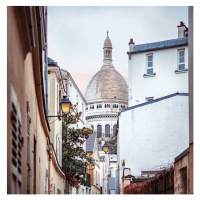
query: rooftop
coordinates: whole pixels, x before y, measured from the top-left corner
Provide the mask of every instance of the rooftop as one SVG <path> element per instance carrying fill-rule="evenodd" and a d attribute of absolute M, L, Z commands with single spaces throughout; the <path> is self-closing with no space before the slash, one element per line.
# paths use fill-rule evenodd
<path fill-rule="evenodd" d="M 148 51 L 163 49 L 182 46 L 188 45 L 188 38 L 186 37 L 182 38 L 180 38 L 168 40 L 156 42 L 143 44 L 137 45 L 135 45 L 134 50 L 135 51 L 128 52 L 126 53 L 131 54 L 132 54 Z"/>
<path fill-rule="evenodd" d="M 140 107 L 154 103 L 158 102 L 159 101 L 167 99 L 178 95 L 181 96 L 189 96 L 189 94 L 187 93 L 180 93 L 176 92 L 178 93 L 174 93 L 170 95 L 169 95 L 159 98 L 155 99 L 151 101 L 140 104 L 126 108 L 122 110 L 121 111 L 119 114 L 119 116 L 122 112 L 126 112 L 125 111 L 134 109 Z"/>
<path fill-rule="evenodd" d="M 51 66 L 58 66 L 58 63 L 52 59 L 48 57 L 48 65 Z"/>

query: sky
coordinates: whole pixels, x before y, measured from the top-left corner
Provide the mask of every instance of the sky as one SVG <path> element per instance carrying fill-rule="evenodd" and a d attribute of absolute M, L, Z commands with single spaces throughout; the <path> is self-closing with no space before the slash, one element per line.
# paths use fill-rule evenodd
<path fill-rule="evenodd" d="M 95 73 L 101 69 L 103 62 L 103 46 L 107 33 L 107 29 L 109 32 L 109 36 L 111 40 L 113 49 L 113 64 L 116 70 L 120 72 L 128 82 L 128 57 L 127 52 L 129 48 L 128 44 L 131 37 L 136 45 L 141 44 L 165 40 L 177 38 L 178 36 L 178 32 L 177 27 L 182 20 L 188 27 L 188 7 L 184 6 L 171 6 L 161 7 L 157 6 L 153 7 L 137 6 L 121 6 L 117 7 L 113 6 L 80 6 L 76 7 L 72 6 L 64 6 L 60 7 L 52 6 L 48 6 L 48 56 L 57 62 L 60 67 L 68 71 L 72 76 L 83 95 L 90 80 Z"/>

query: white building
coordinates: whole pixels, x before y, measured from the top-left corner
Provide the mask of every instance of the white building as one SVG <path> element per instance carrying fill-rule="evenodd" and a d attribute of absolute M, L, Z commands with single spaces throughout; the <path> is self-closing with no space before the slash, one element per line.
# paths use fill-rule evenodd
<path fill-rule="evenodd" d="M 90 164 L 89 168 L 88 166 L 88 171 L 90 178 L 90 188 L 89 186 L 88 190 L 87 194 L 100 194 L 100 189 L 101 191 L 100 184 L 100 178 L 101 180 L 100 174 L 101 176 L 100 163 L 98 147 L 98 141 L 96 135 L 96 133 L 92 133 L 86 141 L 86 152 L 88 157 L 92 157 L 93 159 L 93 164 L 95 164 L 95 168 L 93 170 Z"/>
<path fill-rule="evenodd" d="M 186 36 L 185 38 L 187 29 L 182 21 L 178 27 L 178 38 L 176 39 L 169 40 L 151 43 L 145 44 L 135 45 L 132 38 L 130 41 L 129 46 L 128 74 L 129 78 L 128 82 L 129 88 L 129 107 L 154 99 L 171 94 L 176 92 L 180 92 L 187 93 L 188 91 L 188 39 Z"/>
<path fill-rule="evenodd" d="M 88 127 L 88 125 L 86 121 L 85 120 L 85 111 L 86 101 L 84 97 L 80 91 L 77 85 L 69 72 L 63 69 L 61 69 L 62 79 L 63 77 L 63 83 L 66 89 L 66 93 L 73 106 L 74 105 L 78 103 L 77 110 L 75 111 L 80 112 L 82 112 L 81 119 L 78 123 L 74 125 L 70 125 L 71 127 L 78 128 Z M 69 194 L 86 194 L 87 187 L 82 185 L 80 185 L 79 189 L 77 189 L 71 186 L 69 188 Z M 86 144 L 84 143 L 82 147 L 86 152 Z M 68 191 L 68 188 L 67 189 Z"/>
<path fill-rule="evenodd" d="M 104 152 L 101 144 L 98 145 L 98 146 L 100 161 L 100 192 L 103 194 L 107 194 L 108 192 L 108 175 L 109 171 L 108 170 L 109 168 L 108 155 Z"/>
<path fill-rule="evenodd" d="M 123 170 L 122 163 L 125 159 L 125 168 L 130 168 L 133 176 L 141 176 L 141 171 L 155 170 L 174 161 L 174 158 L 187 148 L 188 148 L 189 136 L 188 93 L 188 47 L 187 28 L 182 22 L 178 28 L 178 39 L 169 40 L 139 45 L 135 45 L 132 39 L 129 44 L 129 61 L 128 65 L 129 71 L 129 107 L 122 110 L 119 116 L 118 143 L 118 152 L 119 178 L 119 182 L 120 192 L 123 193 L 122 182 Z"/>
<path fill-rule="evenodd" d="M 55 116 L 60 116 L 62 115 L 62 111 L 60 105 L 60 101 L 62 97 L 62 94 L 66 93 L 65 92 L 65 88 L 63 84 L 60 68 L 56 62 L 50 58 L 48 58 L 48 100 L 49 98 L 48 105 L 48 117 L 51 131 L 50 134 L 50 141 L 51 141 L 54 154 L 56 154 L 53 156 L 57 158 L 52 163 L 49 168 L 49 172 L 47 172 L 51 174 L 51 181 L 52 193 L 55 194 L 63 194 L 65 189 L 65 185 L 63 182 L 63 178 L 65 175 L 63 171 L 62 173 L 62 119 L 61 117 L 57 117 Z"/>
<path fill-rule="evenodd" d="M 78 123 L 78 127 L 81 128 L 84 126 L 86 126 L 85 115 L 86 100 L 85 99 L 78 87 L 73 78 L 69 72 L 63 69 L 61 69 L 61 71 L 63 79 L 64 87 L 65 85 L 67 95 L 69 99 L 73 105 L 78 103 L 77 110 L 77 112 L 82 112 L 81 119 L 82 120 Z"/>
<path fill-rule="evenodd" d="M 87 102 L 86 111 L 86 119 L 90 124 L 95 132 L 97 132 L 97 137 L 102 138 L 109 139 L 111 135 L 115 135 L 117 120 L 118 113 L 122 109 L 127 107 L 128 103 L 128 87 L 126 82 L 122 75 L 117 71 L 115 69 L 112 63 L 112 45 L 107 33 L 107 37 L 104 43 L 103 52 L 103 65 L 99 71 L 93 76 L 88 85 L 85 93 L 85 97 Z"/>
<path fill-rule="evenodd" d="M 132 175 L 136 176 L 140 176 L 142 170 L 151 170 L 158 166 L 172 162 L 177 155 L 178 155 L 188 147 L 189 138 L 188 131 L 189 130 L 188 123 L 189 118 L 188 111 L 188 93 L 175 93 L 175 94 L 166 96 L 158 99 L 128 108 L 122 111 L 119 117 L 118 146 L 118 161 L 120 161 L 121 175 L 122 177 L 122 169 L 121 164 L 124 159 L 126 168 L 131 168 Z"/>

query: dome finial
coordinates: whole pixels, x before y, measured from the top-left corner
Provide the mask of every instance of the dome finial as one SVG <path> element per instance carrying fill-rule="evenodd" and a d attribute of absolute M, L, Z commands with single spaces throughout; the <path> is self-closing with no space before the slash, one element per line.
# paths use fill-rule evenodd
<path fill-rule="evenodd" d="M 107 29 L 107 36 L 108 38 L 108 33 L 109 33 Z"/>

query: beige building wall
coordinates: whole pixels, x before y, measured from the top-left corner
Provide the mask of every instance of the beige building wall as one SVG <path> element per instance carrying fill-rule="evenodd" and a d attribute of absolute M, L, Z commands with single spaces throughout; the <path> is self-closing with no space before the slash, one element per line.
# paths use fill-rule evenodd
<path fill-rule="evenodd" d="M 96 186 L 92 186 L 91 189 L 91 194 L 100 194 L 100 189 L 97 187 Z"/>
<path fill-rule="evenodd" d="M 65 186 L 65 180 L 63 176 L 56 167 L 56 163 L 55 165 L 53 161 L 52 165 L 51 178 L 51 183 L 55 188 L 55 194 L 59 194 L 58 191 L 59 189 L 61 192 L 61 194 L 64 194 Z"/>
<path fill-rule="evenodd" d="M 189 154 L 186 154 L 186 155 L 176 162 L 175 161 L 174 168 L 174 194 L 187 194 L 188 192 L 188 166 Z"/>
<path fill-rule="evenodd" d="M 48 87 L 49 106 L 49 116 L 53 116 L 62 115 L 62 113 L 60 107 L 61 94 L 62 92 L 59 93 L 59 90 L 62 91 L 62 85 L 61 81 L 58 81 L 63 77 L 59 77 L 59 71 L 58 66 L 56 70 L 54 67 L 49 67 L 48 72 L 49 72 L 48 77 Z M 53 144 L 54 148 L 56 152 L 57 158 L 61 167 L 62 167 L 62 118 L 54 117 L 49 117 L 49 122 L 51 130 L 50 139 Z M 60 97 L 59 95 L 60 93 Z"/>
<path fill-rule="evenodd" d="M 7 29 L 8 34 L 7 43 L 7 59 L 8 63 L 7 68 L 7 114 L 7 164 L 8 168 L 7 173 L 7 193 L 27 193 L 27 173 L 28 169 L 27 162 L 27 150 L 28 146 L 27 131 L 27 108 L 29 108 L 31 121 L 30 126 L 30 189 L 30 193 L 45 193 L 45 177 L 47 165 L 47 145 L 48 127 L 44 125 L 45 121 L 44 115 L 39 112 L 38 93 L 39 92 L 35 86 L 36 84 L 34 76 L 35 71 L 39 68 L 35 64 L 39 65 L 38 55 L 34 53 L 38 50 L 37 36 L 35 39 L 36 43 L 36 47 L 32 52 L 31 49 L 30 43 L 27 33 L 26 24 L 24 20 L 23 22 L 25 10 L 29 8 L 21 7 L 8 7 L 7 11 L 8 23 Z M 21 128 L 21 136 L 20 140 L 14 138 L 12 130 L 14 130 L 12 123 L 15 120 L 12 120 L 12 105 L 13 101 L 18 110 L 18 119 L 20 119 Z M 13 167 L 12 157 L 13 153 L 13 149 L 15 149 L 17 154 L 17 168 Z M 31 8 L 33 15 L 33 24 L 36 25 L 35 8 Z M 18 147 L 14 148 L 13 142 L 17 142 L 17 145 L 21 143 L 21 156 L 19 156 L 20 149 Z M 15 170 L 20 167 L 21 162 L 21 170 Z M 20 129 L 20 125 L 17 125 L 19 130 Z M 18 179 L 20 184 L 15 181 Z M 40 101 L 40 110 L 42 105 Z M 34 139 L 35 141 L 35 150 L 34 147 Z M 15 132 L 19 135 L 19 131 Z M 15 179 L 13 175 L 13 174 L 15 174 Z"/>

